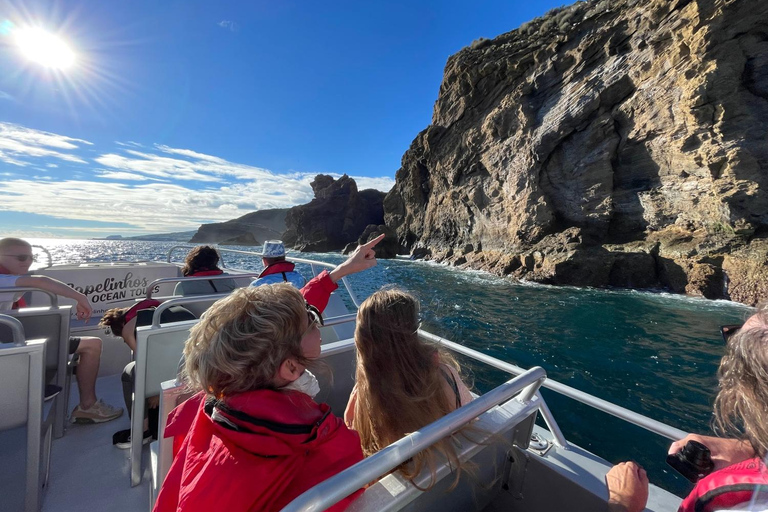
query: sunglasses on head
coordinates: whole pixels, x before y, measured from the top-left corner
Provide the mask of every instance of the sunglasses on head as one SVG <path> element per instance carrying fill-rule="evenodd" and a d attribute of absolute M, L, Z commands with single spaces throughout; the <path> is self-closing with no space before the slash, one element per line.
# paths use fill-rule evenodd
<path fill-rule="evenodd" d="M 318 308 L 308 303 L 307 302 L 305 306 L 307 311 L 310 327 L 311 327 L 313 323 L 317 323 L 321 326 L 325 325 L 321 313 Z"/>
<path fill-rule="evenodd" d="M 35 262 L 37 261 L 37 255 L 19 254 L 5 254 L 2 256 L 12 257 L 16 259 L 20 262 L 25 262 L 28 260 Z"/>
<path fill-rule="evenodd" d="M 720 327 L 720 331 L 723 339 L 726 344 L 727 344 L 729 340 L 744 324 L 732 324 L 730 325 L 724 325 Z"/>

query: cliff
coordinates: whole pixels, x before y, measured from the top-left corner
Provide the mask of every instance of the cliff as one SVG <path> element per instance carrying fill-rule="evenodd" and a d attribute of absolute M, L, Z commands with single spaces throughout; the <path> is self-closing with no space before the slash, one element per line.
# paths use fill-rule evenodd
<path fill-rule="evenodd" d="M 202 224 L 189 242 L 194 243 L 205 243 L 237 245 L 258 245 L 269 239 L 280 239 L 286 227 L 285 219 L 288 209 L 269 209 L 253 212 L 232 220 L 220 223 Z"/>
<path fill-rule="evenodd" d="M 711 298 L 725 297 L 751 304 L 768 295 L 768 201 L 765 194 L 768 170 L 768 2 L 741 0 L 604 0 L 577 3 L 554 11 L 494 40 L 479 40 L 448 59 L 431 125 L 415 138 L 396 175 L 396 185 L 384 200 L 385 223 L 396 230 L 401 245 L 442 261 L 547 283 L 646 288 L 660 287 Z"/>
<path fill-rule="evenodd" d="M 327 175 L 317 175 L 311 184 L 315 197 L 309 204 L 294 207 L 289 210 L 286 219 L 287 229 L 282 238 L 286 245 L 304 251 L 325 252 L 342 250 L 349 243 L 357 240 L 366 227 L 371 224 L 379 225 L 384 223 L 384 212 L 383 207 L 384 193 L 373 189 L 358 191 L 356 182 L 345 174 L 337 180 Z"/>

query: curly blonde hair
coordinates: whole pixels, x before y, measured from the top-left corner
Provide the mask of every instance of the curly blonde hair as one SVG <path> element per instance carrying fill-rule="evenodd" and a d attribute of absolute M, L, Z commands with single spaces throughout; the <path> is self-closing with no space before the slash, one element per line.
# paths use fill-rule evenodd
<path fill-rule="evenodd" d="M 398 288 L 378 290 L 362 303 L 358 311 L 355 338 L 357 353 L 356 381 L 357 395 L 354 410 L 354 429 L 359 433 L 364 454 L 369 456 L 453 411 L 456 404 L 448 400 L 444 391 L 441 364 L 446 364 L 458 371 L 458 365 L 452 356 L 435 345 L 421 340 L 417 332 L 419 325 L 419 301 L 412 295 Z M 435 484 L 436 456 L 440 452 L 457 471 L 454 486 L 458 481 L 462 468 L 450 436 L 416 455 L 411 462 L 398 468 L 406 479 L 414 479 L 426 465 L 432 473 L 430 487 Z"/>
<path fill-rule="evenodd" d="M 768 324 L 763 326 L 739 331 L 728 340 L 727 350 L 718 370 L 719 389 L 714 406 L 714 423 L 721 433 L 748 440 L 757 455 L 764 458 L 768 450 Z"/>
<path fill-rule="evenodd" d="M 184 350 L 186 376 L 191 388 L 203 390 L 218 398 L 259 389 L 276 389 L 274 380 L 281 363 L 290 357 L 305 365 L 309 362 L 302 354 L 301 341 L 307 318 L 306 303 L 301 293 L 290 284 L 281 283 L 272 285 L 237 289 L 228 296 L 216 302 L 204 314 L 200 322 L 192 328 Z"/>

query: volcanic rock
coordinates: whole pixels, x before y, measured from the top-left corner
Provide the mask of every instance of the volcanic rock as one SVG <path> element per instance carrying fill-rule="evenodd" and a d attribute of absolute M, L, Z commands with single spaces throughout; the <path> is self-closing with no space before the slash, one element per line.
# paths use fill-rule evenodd
<path fill-rule="evenodd" d="M 257 245 L 268 239 L 279 239 L 286 228 L 286 216 L 289 209 L 268 209 L 250 213 L 236 219 L 220 223 L 202 224 L 189 242 L 194 243 L 226 243 L 232 245 Z"/>
<path fill-rule="evenodd" d="M 406 249 L 428 248 L 436 260 L 556 284 L 649 288 L 662 287 L 675 291 L 754 304 L 768 293 L 768 273 L 764 233 L 768 233 L 768 50 L 768 2 L 740 0 L 599 0 L 559 8 L 493 40 L 479 40 L 448 59 L 431 124 L 416 137 L 402 159 L 394 187 L 384 200 L 385 219 Z"/>
<path fill-rule="evenodd" d="M 289 210 L 286 219 L 287 228 L 282 237 L 286 245 L 302 251 L 324 252 L 341 250 L 349 243 L 356 240 L 369 224 L 383 225 L 383 205 L 384 193 L 373 189 L 358 191 L 355 181 L 345 174 L 337 180 L 327 175 L 317 175 L 311 184 L 315 197 L 309 204 L 294 207 Z"/>

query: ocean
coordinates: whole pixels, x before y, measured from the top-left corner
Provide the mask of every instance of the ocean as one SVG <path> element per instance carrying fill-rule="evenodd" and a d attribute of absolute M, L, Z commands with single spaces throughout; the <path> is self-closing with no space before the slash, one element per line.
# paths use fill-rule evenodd
<path fill-rule="evenodd" d="M 423 329 L 522 367 L 542 366 L 548 377 L 686 431 L 708 433 L 717 386 L 716 371 L 725 347 L 718 326 L 742 322 L 754 310 L 728 301 L 713 301 L 663 293 L 548 286 L 522 283 L 480 272 L 461 270 L 429 262 L 381 259 L 377 268 L 349 277 L 360 301 L 384 285 L 395 284 L 417 295 L 422 303 Z M 693 486 L 664 464 L 669 441 L 545 389 L 543 395 L 567 439 L 613 462 L 631 459 L 644 465 L 652 482 L 684 497 Z M 54 264 L 82 261 L 163 260 L 176 243 L 114 240 L 29 239 L 49 250 Z M 510 378 L 502 372 L 474 365 L 459 357 L 477 391 L 482 393 Z M 226 266 L 259 271 L 262 267 L 258 256 L 223 254 Z M 337 263 L 345 258 L 339 254 L 295 253 L 299 257 Z M 187 252 L 183 249 L 174 253 L 177 262 Z M 310 268 L 299 265 L 298 270 L 310 276 Z M 255 248 L 235 246 L 231 249 L 251 250 Z"/>

